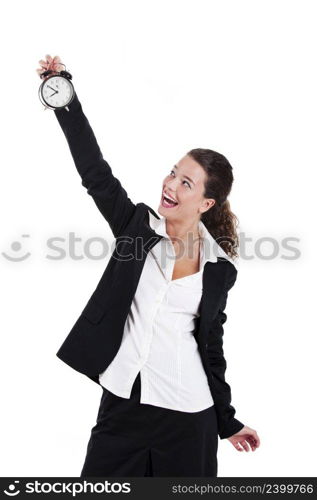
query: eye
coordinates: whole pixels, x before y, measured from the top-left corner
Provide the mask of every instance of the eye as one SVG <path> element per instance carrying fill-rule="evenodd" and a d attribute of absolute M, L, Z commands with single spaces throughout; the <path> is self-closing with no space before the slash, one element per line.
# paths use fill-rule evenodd
<path fill-rule="evenodd" d="M 191 186 L 189 182 L 185 180 L 184 179 L 183 183 L 186 183 L 189 188 L 191 188 Z M 171 170 L 169 175 L 175 176 L 175 172 L 172 170 Z"/>

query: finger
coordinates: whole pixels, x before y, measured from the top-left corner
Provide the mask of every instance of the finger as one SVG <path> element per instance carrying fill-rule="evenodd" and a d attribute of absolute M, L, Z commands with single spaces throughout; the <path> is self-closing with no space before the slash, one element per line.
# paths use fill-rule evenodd
<path fill-rule="evenodd" d="M 234 447 L 239 451 L 243 451 L 243 447 L 241 447 L 239 442 L 235 442 L 237 443 L 233 443 Z"/>
<path fill-rule="evenodd" d="M 59 63 L 61 63 L 60 57 L 59 56 L 55 56 L 53 60 L 53 63 L 52 64 L 54 68 L 58 71 L 61 71 L 63 69 L 63 65 Z"/>
<path fill-rule="evenodd" d="M 38 74 L 39 75 L 43 74 L 45 70 L 46 69 L 41 68 L 43 69 L 36 69 L 36 71 Z"/>
<path fill-rule="evenodd" d="M 249 452 L 249 448 L 248 444 L 246 440 L 242 440 L 241 442 L 240 440 L 240 444 L 246 452 Z"/>
<path fill-rule="evenodd" d="M 51 63 L 52 61 L 52 57 L 48 54 L 45 56 L 48 62 Z"/>
<path fill-rule="evenodd" d="M 259 440 L 256 440 L 255 442 L 255 446 L 257 449 L 260 445 L 260 444 Z"/>
<path fill-rule="evenodd" d="M 259 447 L 260 445 L 260 439 L 257 433 L 256 432 L 255 430 L 252 436 L 255 442 L 256 447 Z"/>
<path fill-rule="evenodd" d="M 42 58 L 40 61 L 39 59 L 39 63 L 41 66 L 45 66 L 45 68 L 48 64 L 46 60 L 45 62 Z"/>
<path fill-rule="evenodd" d="M 249 444 L 250 446 L 252 451 L 254 451 L 256 448 L 255 441 L 252 436 L 248 436 L 246 439 L 246 440 Z"/>

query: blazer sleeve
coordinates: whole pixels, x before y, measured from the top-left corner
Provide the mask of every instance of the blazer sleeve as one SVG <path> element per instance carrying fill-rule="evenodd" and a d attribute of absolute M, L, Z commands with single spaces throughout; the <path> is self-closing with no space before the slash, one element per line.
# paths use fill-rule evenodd
<path fill-rule="evenodd" d="M 87 118 L 84 113 L 76 92 L 72 101 L 68 106 L 69 112 L 65 108 L 54 110 L 55 115 L 66 138 L 73 159 L 78 172 L 82 180 L 82 185 L 86 188 L 88 193 L 93 199 L 100 212 L 107 221 L 115 237 L 121 233 L 134 213 L 135 205 L 130 199 L 118 179 L 113 175 L 111 167 L 103 157 L 93 131 Z"/>
<path fill-rule="evenodd" d="M 240 431 L 245 425 L 234 417 L 236 410 L 231 404 L 231 390 L 230 386 L 225 379 L 225 372 L 227 365 L 224 355 L 223 346 L 223 340 L 224 330 L 223 326 L 227 319 L 225 311 L 229 290 L 232 288 L 236 280 L 237 274 L 236 268 L 232 264 L 228 266 L 226 284 L 217 315 L 213 321 L 208 333 L 207 354 L 209 367 L 212 375 L 213 384 L 213 396 L 218 422 L 218 432 L 220 439 L 227 438 Z"/>

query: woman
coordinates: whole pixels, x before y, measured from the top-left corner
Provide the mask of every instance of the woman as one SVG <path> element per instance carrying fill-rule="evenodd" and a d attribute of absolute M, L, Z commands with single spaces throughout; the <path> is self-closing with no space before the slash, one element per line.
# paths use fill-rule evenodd
<path fill-rule="evenodd" d="M 95 291 L 57 354 L 63 361 L 101 385 L 103 391 L 96 423 L 91 432 L 81 476 L 217 476 L 217 457 L 218 437 L 229 440 L 238 451 L 253 451 L 261 444 L 257 432 L 236 419 L 229 386 L 224 377 L 226 365 L 222 347 L 223 324 L 226 320 L 225 308 L 228 292 L 235 282 L 237 272 L 234 261 L 238 239 L 235 229 L 235 219 L 227 199 L 233 182 L 232 167 L 224 156 L 212 150 L 199 148 L 189 151 L 171 170 L 163 181 L 161 199 L 158 211 L 162 218 L 144 203 L 133 204 L 103 156 L 76 94 L 68 112 L 64 109 L 54 111 L 68 142 L 77 169 L 86 188 L 112 229 L 117 246 Z M 47 55 L 46 60 L 40 60 L 39 76 L 45 69 L 62 70 L 60 58 Z M 140 236 L 143 244 L 140 258 L 136 258 L 136 250 L 130 251 Z"/>

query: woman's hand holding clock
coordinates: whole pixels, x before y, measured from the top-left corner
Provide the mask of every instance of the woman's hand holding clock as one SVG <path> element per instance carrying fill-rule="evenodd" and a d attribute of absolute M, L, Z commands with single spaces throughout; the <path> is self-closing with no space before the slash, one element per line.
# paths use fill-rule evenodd
<path fill-rule="evenodd" d="M 61 60 L 59 56 L 55 56 L 53 59 L 50 55 L 46 55 L 46 60 L 42 59 L 38 61 L 41 66 L 41 68 L 36 69 L 36 71 L 40 77 L 41 79 L 41 75 L 44 71 L 48 70 L 51 70 L 56 73 L 62 71 L 65 67 L 61 64 Z M 43 78 L 46 79 L 49 75 Z"/>
<path fill-rule="evenodd" d="M 60 57 L 56 55 L 53 59 L 48 53 L 46 56 L 46 60 L 42 59 L 38 61 L 41 67 L 36 69 L 37 73 L 42 80 L 42 82 L 39 88 L 39 99 L 46 109 L 60 110 L 65 109 L 70 112 L 69 106 L 74 98 L 75 94 L 74 86 L 71 81 L 72 75 L 66 70 L 66 66 L 62 63 Z M 48 71 L 48 75 L 44 73 Z"/>

